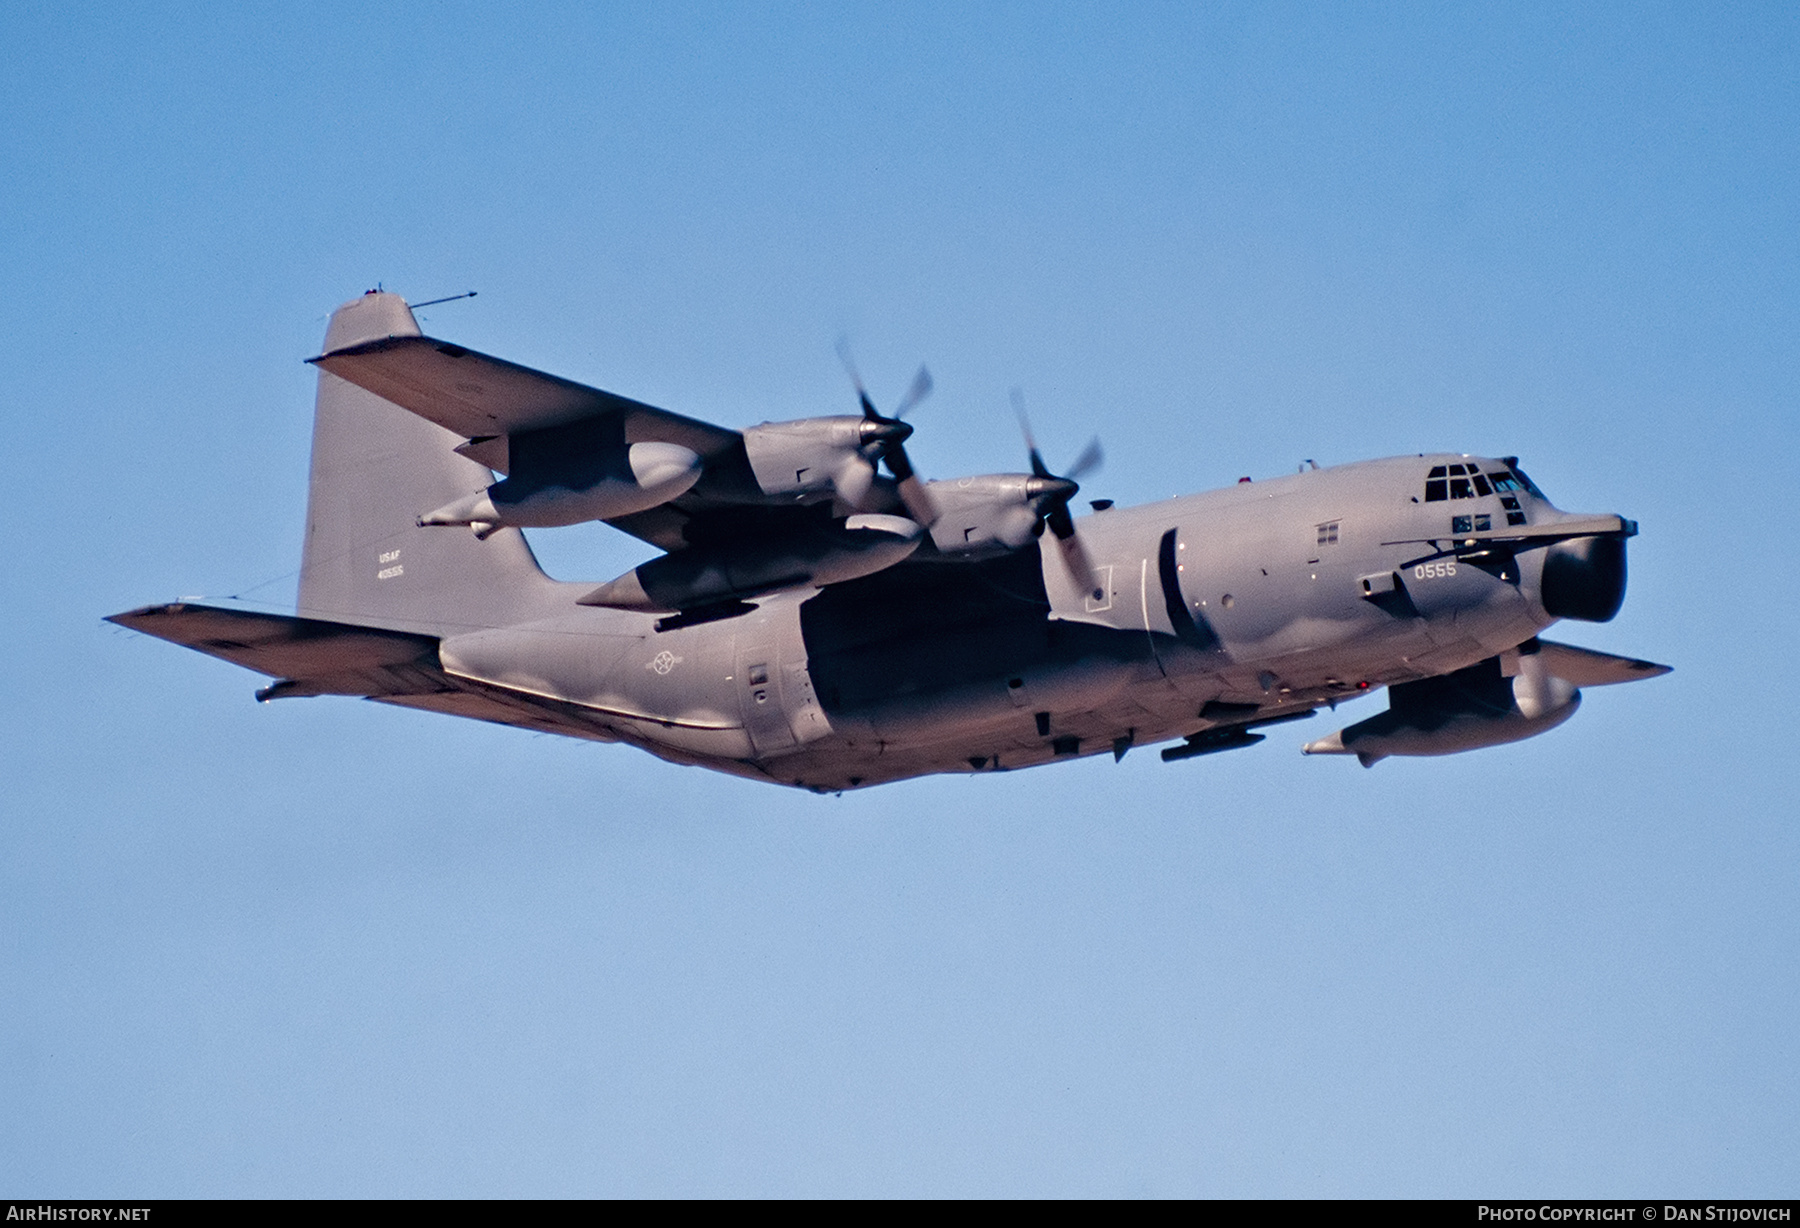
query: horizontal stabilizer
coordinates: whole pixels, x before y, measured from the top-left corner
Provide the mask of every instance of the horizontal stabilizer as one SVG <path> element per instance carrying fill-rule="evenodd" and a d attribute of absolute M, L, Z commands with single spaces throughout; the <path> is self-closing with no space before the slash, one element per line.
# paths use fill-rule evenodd
<path fill-rule="evenodd" d="M 444 674 L 438 659 L 438 640 L 434 637 L 299 617 L 245 611 L 188 603 L 174 603 L 147 607 L 112 616 L 107 621 L 283 679 L 257 693 L 261 699 L 328 694 L 364 696 L 382 702 L 592 740 L 616 741 L 620 736 L 607 716 L 576 705 Z"/>
<path fill-rule="evenodd" d="M 534 431 L 597 417 L 622 416 L 626 442 L 665 442 L 683 445 L 704 458 L 734 443 L 738 433 L 422 335 L 381 337 L 333 350 L 310 360 L 319 367 L 465 438 L 478 439 Z"/>
<path fill-rule="evenodd" d="M 1672 667 L 1644 660 L 1628 658 L 1545 640 L 1539 640 L 1539 654 L 1550 673 L 1579 687 L 1599 686 L 1640 680 L 1672 673 Z"/>
<path fill-rule="evenodd" d="M 368 694 L 409 688 L 404 682 L 415 681 L 418 669 L 437 671 L 437 641 L 435 637 L 291 616 L 246 611 L 187 603 L 175 603 L 146 607 L 109 617 L 110 622 L 205 653 L 266 675 L 311 684 L 304 688 L 286 688 L 279 694 L 326 693 Z M 414 677 L 393 677 L 396 669 Z"/>

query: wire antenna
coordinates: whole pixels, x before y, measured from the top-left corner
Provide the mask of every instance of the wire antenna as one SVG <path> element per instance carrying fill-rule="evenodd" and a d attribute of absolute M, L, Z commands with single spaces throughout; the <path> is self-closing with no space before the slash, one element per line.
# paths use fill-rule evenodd
<path fill-rule="evenodd" d="M 467 298 L 477 297 L 477 291 L 471 290 L 460 294 L 448 296 L 422 302 L 409 304 L 409 308 L 416 309 L 431 306 Z"/>

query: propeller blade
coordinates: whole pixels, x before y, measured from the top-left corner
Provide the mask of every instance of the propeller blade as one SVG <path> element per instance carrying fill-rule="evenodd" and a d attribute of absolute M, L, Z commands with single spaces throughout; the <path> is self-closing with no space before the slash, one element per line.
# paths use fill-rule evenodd
<path fill-rule="evenodd" d="M 1105 593 L 1079 535 L 1074 533 L 1072 525 L 1070 535 L 1060 541 L 1062 553 L 1071 573 L 1083 592 L 1097 602 L 1104 601 Z M 1063 510 L 1066 516 L 1066 506 Z"/>
<path fill-rule="evenodd" d="M 850 349 L 847 337 L 841 335 L 836 344 L 836 351 L 840 360 L 856 390 L 861 394 L 864 386 Z"/>
<path fill-rule="evenodd" d="M 1056 475 L 1050 471 L 1035 440 L 1024 405 L 1022 391 L 1015 387 L 1011 393 L 1012 402 L 1026 443 L 1033 476 L 1040 478 L 1057 478 L 1076 480 L 1097 468 L 1103 463 L 1104 456 L 1098 436 L 1094 437 L 1064 475 Z"/>
<path fill-rule="evenodd" d="M 938 520 L 940 513 L 927 487 L 907 467 L 909 471 L 907 476 L 899 480 L 898 492 L 912 519 L 929 530 Z"/>
<path fill-rule="evenodd" d="M 875 467 L 872 462 L 860 457 L 853 457 L 833 475 L 833 484 L 839 497 L 852 507 L 862 508 L 872 486 L 875 475 Z"/>
<path fill-rule="evenodd" d="M 894 412 L 893 417 L 897 419 L 904 418 L 909 411 L 914 408 L 932 392 L 934 384 L 927 368 L 922 364 L 911 385 Z"/>
<path fill-rule="evenodd" d="M 1041 537 L 1047 528 L 1058 542 L 1065 561 L 1078 585 L 1097 602 L 1105 598 L 1096 573 L 1075 527 L 1069 504 L 1079 489 L 1078 480 L 1103 464 L 1104 454 L 1098 437 L 1093 438 L 1064 475 L 1053 474 L 1045 463 L 1033 435 L 1025 409 L 1022 391 L 1015 387 L 1010 396 L 1026 443 L 1034 481 L 1027 486 L 1037 510 L 1037 518 L 1032 527 L 1033 535 Z"/>
<path fill-rule="evenodd" d="M 1076 480 L 1099 468 L 1104 463 L 1104 455 L 1099 438 L 1097 436 L 1092 439 L 1084 450 L 1071 465 L 1064 476 Z"/>
<path fill-rule="evenodd" d="M 1027 447 L 1033 476 L 1040 478 L 1048 478 L 1053 476 L 1048 469 L 1036 444 L 1024 406 L 1024 400 L 1021 388 L 1015 387 L 1011 390 L 1011 399 Z"/>
<path fill-rule="evenodd" d="M 840 337 L 837 348 L 840 359 L 855 387 L 866 423 L 863 431 L 868 455 L 875 463 L 885 463 L 898 483 L 898 493 L 912 517 L 928 529 L 939 517 L 935 502 L 918 478 L 903 445 L 914 429 L 900 420 L 932 392 L 934 384 L 927 368 L 922 364 L 893 416 L 882 415 L 875 409 L 858 372 L 846 338 Z M 851 480 L 861 482 L 860 493 L 865 496 L 875 474 L 871 464 L 866 478 Z M 841 482 L 838 493 L 845 495 Z"/>
<path fill-rule="evenodd" d="M 867 392 L 850 350 L 847 337 L 840 337 L 836 347 L 839 358 L 856 391 L 861 409 L 866 419 L 878 422 L 882 417 L 876 410 Z"/>

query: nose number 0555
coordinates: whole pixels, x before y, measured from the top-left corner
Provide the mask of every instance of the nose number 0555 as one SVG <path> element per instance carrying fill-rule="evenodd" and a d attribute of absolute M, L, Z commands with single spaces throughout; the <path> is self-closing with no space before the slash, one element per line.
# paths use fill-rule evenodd
<path fill-rule="evenodd" d="M 1419 564 L 1413 568 L 1413 573 L 1416 579 L 1439 578 L 1454 576 L 1456 572 L 1456 561 L 1447 559 Z"/>

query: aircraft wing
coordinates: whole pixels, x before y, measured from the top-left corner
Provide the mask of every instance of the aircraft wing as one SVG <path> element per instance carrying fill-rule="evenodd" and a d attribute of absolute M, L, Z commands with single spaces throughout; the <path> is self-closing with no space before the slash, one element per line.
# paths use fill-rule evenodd
<path fill-rule="evenodd" d="M 334 350 L 307 361 L 470 440 L 458 450 L 502 473 L 507 471 L 505 440 L 508 435 L 562 426 L 587 419 L 613 417 L 622 421 L 626 443 L 665 442 L 679 444 L 708 459 L 738 443 L 739 433 L 419 334 L 383 337 Z"/>
<path fill-rule="evenodd" d="M 418 335 L 390 335 L 334 349 L 309 362 L 468 440 L 455 450 L 500 473 L 509 473 L 510 436 L 597 420 L 618 423 L 624 443 L 667 442 L 687 447 L 703 458 L 706 467 L 699 482 L 678 498 L 646 510 L 604 521 L 667 552 L 680 551 L 697 540 L 730 537 L 774 538 L 801 530 L 817 519 L 818 509 L 763 495 L 747 462 L 740 433 L 445 342 Z M 889 478 L 875 478 L 874 510 L 899 506 Z"/>
<path fill-rule="evenodd" d="M 1539 653 L 1550 673 L 1580 687 L 1607 685 L 1656 677 L 1672 672 L 1672 667 L 1644 660 L 1628 658 L 1546 640 L 1539 640 Z"/>

